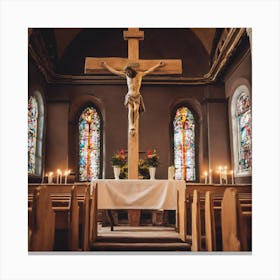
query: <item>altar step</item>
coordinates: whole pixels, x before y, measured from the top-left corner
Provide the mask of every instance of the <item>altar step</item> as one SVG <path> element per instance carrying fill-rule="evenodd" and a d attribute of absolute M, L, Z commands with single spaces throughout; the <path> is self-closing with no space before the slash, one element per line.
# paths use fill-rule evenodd
<path fill-rule="evenodd" d="M 99 228 L 97 240 L 92 245 L 91 250 L 94 251 L 190 251 L 191 248 L 189 240 L 185 243 L 180 240 L 179 235 L 173 228 L 163 227 L 158 227 L 150 226 L 152 227 L 142 226 L 138 227 L 120 226 L 116 226 L 112 232 L 109 227 Z"/>
<path fill-rule="evenodd" d="M 147 243 L 143 242 L 131 243 L 109 242 L 95 242 L 91 250 L 94 251 L 190 251 L 191 249 L 190 245 L 186 243 L 179 243 L 181 242 L 173 243 L 158 243 L 160 242 L 154 243 Z"/>

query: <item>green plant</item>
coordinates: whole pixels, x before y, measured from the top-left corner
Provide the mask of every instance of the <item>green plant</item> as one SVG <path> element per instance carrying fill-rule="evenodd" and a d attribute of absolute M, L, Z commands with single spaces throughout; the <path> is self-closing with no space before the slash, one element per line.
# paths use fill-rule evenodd
<path fill-rule="evenodd" d="M 126 162 L 125 165 L 122 166 L 120 171 L 120 175 L 119 178 L 122 179 L 127 179 L 128 177 L 128 165 Z"/>
<path fill-rule="evenodd" d="M 142 159 L 139 159 L 138 170 L 139 177 L 140 176 L 144 178 L 142 179 L 149 179 L 149 166 L 147 164 L 146 160 Z"/>

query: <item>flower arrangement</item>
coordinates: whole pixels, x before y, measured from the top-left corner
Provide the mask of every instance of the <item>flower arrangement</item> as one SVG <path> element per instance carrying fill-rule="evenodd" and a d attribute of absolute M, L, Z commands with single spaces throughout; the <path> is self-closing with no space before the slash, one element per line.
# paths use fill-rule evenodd
<path fill-rule="evenodd" d="M 119 166 L 121 167 L 125 165 L 126 163 L 126 158 L 125 153 L 123 149 L 122 149 L 118 151 L 113 154 L 112 159 L 111 161 L 113 166 Z"/>
<path fill-rule="evenodd" d="M 152 151 L 153 150 L 148 150 L 147 155 L 146 162 L 148 166 L 153 167 L 157 167 L 159 164 L 159 155 L 158 157 L 157 153 L 155 149 Z"/>

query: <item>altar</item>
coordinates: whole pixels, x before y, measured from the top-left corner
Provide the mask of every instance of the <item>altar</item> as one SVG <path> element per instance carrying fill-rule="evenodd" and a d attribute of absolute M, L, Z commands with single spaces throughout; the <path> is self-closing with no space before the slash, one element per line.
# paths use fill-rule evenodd
<path fill-rule="evenodd" d="M 106 180 L 95 180 L 97 191 L 97 209 L 145 209 L 156 210 L 160 209 L 165 210 L 176 210 L 177 226 L 179 230 L 180 237 L 184 242 L 186 239 L 186 219 L 185 196 L 185 191 L 186 189 L 184 180 L 136 180 L 132 179 L 124 180 Z"/>

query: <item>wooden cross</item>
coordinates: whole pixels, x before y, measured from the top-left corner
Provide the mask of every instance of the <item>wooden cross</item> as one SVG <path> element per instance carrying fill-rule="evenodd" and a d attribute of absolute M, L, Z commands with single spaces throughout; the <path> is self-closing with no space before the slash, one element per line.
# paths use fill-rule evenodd
<path fill-rule="evenodd" d="M 139 59 L 139 40 L 144 40 L 144 32 L 139 30 L 139 28 L 128 28 L 128 31 L 123 31 L 123 38 L 128 41 L 128 58 L 110 57 L 95 58 L 93 57 L 86 57 L 85 64 L 85 74 L 107 74 L 108 72 L 101 64 L 102 60 L 118 71 L 122 71 L 125 67 L 129 65 L 133 67 L 137 71 L 144 71 L 152 67 L 157 64 L 161 61 L 165 62 L 165 66 L 157 69 L 155 72 L 151 73 L 151 75 L 156 75 L 161 74 L 165 75 L 174 74 L 182 74 L 182 63 L 180 59 L 169 59 L 147 60 Z"/>
<path fill-rule="evenodd" d="M 169 59 L 147 60 L 139 59 L 139 40 L 144 40 L 144 32 L 139 30 L 139 28 L 128 28 L 128 30 L 123 32 L 124 40 L 128 40 L 128 58 L 110 57 L 97 58 L 91 57 L 86 57 L 85 64 L 85 74 L 107 74 L 108 70 L 103 67 L 101 63 L 105 62 L 116 70 L 121 71 L 127 66 L 131 66 L 137 71 L 145 71 L 149 69 L 157 64 L 161 61 L 165 62 L 165 66 L 159 68 L 150 74 L 170 75 L 171 74 L 182 74 L 182 63 L 180 59 Z M 128 131 L 128 179 L 138 179 L 138 172 L 139 150 L 139 130 L 138 128 L 139 124 L 138 121 L 135 125 L 135 134 L 131 135 L 130 131 Z M 153 146 L 152 142 L 150 146 Z"/>

